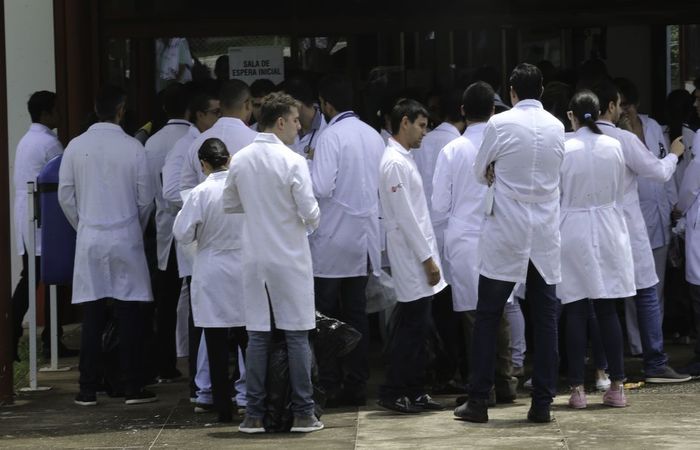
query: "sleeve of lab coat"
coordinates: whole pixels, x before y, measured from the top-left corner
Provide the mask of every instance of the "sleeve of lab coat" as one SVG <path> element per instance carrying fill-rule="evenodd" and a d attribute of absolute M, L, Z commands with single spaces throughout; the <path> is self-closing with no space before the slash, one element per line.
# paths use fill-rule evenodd
<path fill-rule="evenodd" d="M 625 136 L 622 147 L 626 165 L 639 176 L 656 181 L 666 182 L 670 179 L 675 171 L 678 159 L 675 155 L 670 153 L 662 159 L 658 158 L 648 150 L 644 144 L 634 135 L 630 133 Z"/>
<path fill-rule="evenodd" d="M 222 203 L 224 212 L 230 214 L 241 214 L 245 212 L 242 204 L 236 182 L 236 174 L 234 170 L 229 170 L 225 183 L 222 195 Z"/>
<path fill-rule="evenodd" d="M 162 173 L 163 193 L 163 198 L 171 204 L 179 208 L 182 206 L 182 200 L 180 196 L 180 171 L 183 160 L 182 155 L 176 155 L 171 150 L 166 157 Z"/>
<path fill-rule="evenodd" d="M 339 159 L 339 152 L 340 144 L 336 135 L 328 133 L 324 133 L 319 137 L 314 153 L 311 176 L 312 180 L 314 194 L 319 198 L 331 198 L 336 186 L 336 179 L 338 171 Z"/>
<path fill-rule="evenodd" d="M 52 145 L 47 149 L 46 155 L 46 159 L 45 164 L 56 156 L 62 154 L 64 149 L 62 145 L 58 139 L 56 139 Z"/>
<path fill-rule="evenodd" d="M 198 145 L 200 145 L 199 139 L 196 139 L 187 151 L 183 158 L 182 166 L 180 174 L 180 191 L 190 189 L 198 185 L 203 177 L 201 166 L 197 158 Z"/>
<path fill-rule="evenodd" d="M 700 160 L 694 159 L 689 164 L 686 169 L 681 185 L 679 193 L 677 207 L 685 214 L 696 200 L 697 197 L 700 192 Z"/>
<path fill-rule="evenodd" d="M 145 230 L 151 213 L 154 207 L 154 190 L 153 181 L 149 173 L 146 159 L 146 155 L 144 150 L 139 142 L 139 148 L 137 152 L 137 184 L 136 188 L 137 196 L 137 203 L 140 222 L 143 230 Z"/>
<path fill-rule="evenodd" d="M 187 198 L 175 219 L 173 226 L 173 237 L 182 245 L 188 245 L 195 241 L 197 237 L 197 228 L 202 222 L 202 211 L 198 193 L 194 190 Z"/>
<path fill-rule="evenodd" d="M 314 230 L 318 227 L 320 219 L 320 211 L 317 200 L 314 196 L 311 178 L 307 164 L 304 161 L 296 166 L 291 177 L 291 192 L 297 207 L 298 214 L 306 226 Z"/>
<path fill-rule="evenodd" d="M 405 187 L 406 181 L 406 176 L 402 167 L 398 164 L 391 164 L 386 167 L 385 172 L 381 178 L 382 185 L 381 188 L 386 195 L 387 204 L 395 216 L 396 225 L 404 236 L 406 242 L 418 260 L 423 262 L 432 256 L 432 250 L 427 240 L 421 230 L 408 193 Z"/>
<path fill-rule="evenodd" d="M 452 190 L 452 180 L 450 168 L 451 163 L 445 147 L 439 153 L 436 163 L 432 182 L 433 184 L 433 190 L 431 199 L 433 211 L 442 214 L 450 213 Z"/>
<path fill-rule="evenodd" d="M 77 199 L 75 193 L 75 184 L 72 157 L 72 153 L 69 148 L 65 153 L 61 161 L 59 172 L 58 201 L 69 223 L 77 230 L 79 220 L 77 206 Z"/>
<path fill-rule="evenodd" d="M 486 178 L 486 172 L 489 165 L 492 162 L 496 160 L 498 150 L 499 150 L 497 130 L 490 120 L 485 128 L 483 141 L 477 153 L 473 168 L 476 179 L 480 184 L 488 185 L 488 182 Z"/>

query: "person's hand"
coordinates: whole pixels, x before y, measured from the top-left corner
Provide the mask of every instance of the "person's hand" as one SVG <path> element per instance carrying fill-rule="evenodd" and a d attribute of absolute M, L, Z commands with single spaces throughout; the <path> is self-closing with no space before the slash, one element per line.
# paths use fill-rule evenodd
<path fill-rule="evenodd" d="M 673 210 L 672 208 L 671 215 L 672 223 L 674 223 L 678 221 L 683 216 L 683 212 L 681 211 L 674 205 Z"/>
<path fill-rule="evenodd" d="M 441 276 L 439 268 L 432 257 L 431 257 L 422 263 L 427 277 L 427 280 L 430 286 L 434 286 L 440 282 Z"/>
<path fill-rule="evenodd" d="M 685 148 L 685 147 L 682 141 L 682 136 L 678 136 L 671 144 L 671 153 L 675 154 L 678 158 L 679 157 L 684 154 Z"/>
<path fill-rule="evenodd" d="M 490 186 L 494 183 L 495 177 L 495 164 L 493 161 L 487 168 L 486 173 L 486 177 L 488 185 L 489 186 Z"/>

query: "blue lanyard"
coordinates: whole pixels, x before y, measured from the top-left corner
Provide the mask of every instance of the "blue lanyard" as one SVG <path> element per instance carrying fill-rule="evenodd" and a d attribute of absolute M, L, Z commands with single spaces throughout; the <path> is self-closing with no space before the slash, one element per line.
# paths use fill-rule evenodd
<path fill-rule="evenodd" d="M 347 118 L 352 117 L 359 117 L 354 112 L 350 111 L 345 113 L 344 113 L 333 123 L 337 123 Z"/>

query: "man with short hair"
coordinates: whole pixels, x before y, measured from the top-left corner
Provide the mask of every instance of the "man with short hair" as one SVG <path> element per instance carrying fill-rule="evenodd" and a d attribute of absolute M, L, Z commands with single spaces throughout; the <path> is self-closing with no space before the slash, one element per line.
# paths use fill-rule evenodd
<path fill-rule="evenodd" d="M 366 401 L 366 385 L 369 374 L 367 355 L 369 340 L 365 290 L 368 279 L 368 262 L 377 277 L 381 268 L 378 203 L 378 168 L 384 146 L 382 139 L 374 129 L 360 120 L 352 110 L 353 95 L 350 81 L 341 76 L 329 76 L 319 83 L 319 97 L 321 110 L 329 122 L 317 142 L 311 168 L 313 186 L 321 211 L 321 221 L 318 230 L 310 238 L 315 280 L 316 308 L 323 314 L 346 322 L 362 334 L 362 338 L 356 348 L 343 358 L 344 377 L 340 361 L 336 364 L 319 364 L 320 383 L 326 389 L 330 405 L 364 405 Z"/>
<path fill-rule="evenodd" d="M 284 332 L 287 348 L 291 391 L 291 407 L 294 418 L 291 432 L 310 432 L 322 429 L 323 425 L 316 416 L 311 379 L 311 351 L 308 333 L 315 325 L 312 260 L 306 235 L 317 228 L 319 221 L 319 207 L 313 195 L 311 180 L 305 159 L 287 147 L 294 142 L 300 127 L 297 103 L 290 95 L 275 93 L 266 97 L 261 107 L 260 120 L 261 131 L 252 143 L 233 156 L 222 199 L 224 211 L 228 213 L 245 213 L 243 244 L 243 281 L 246 312 L 246 326 L 249 338 L 247 354 L 247 398 L 246 417 L 238 428 L 243 433 L 264 433 L 263 417 L 265 413 L 266 379 L 271 332 L 273 328 Z"/>
<path fill-rule="evenodd" d="M 419 102 L 408 99 L 398 102 L 391 111 L 393 135 L 389 140 L 380 165 L 379 195 L 387 231 L 387 249 L 398 301 L 392 314 L 390 322 L 392 327 L 387 348 L 387 360 L 386 381 L 379 389 L 378 406 L 402 413 L 417 413 L 426 410 L 442 410 L 443 406 L 433 400 L 425 390 L 425 375 L 428 357 L 425 344 L 428 339 L 432 325 L 431 303 L 433 296 L 445 288 L 446 284 L 442 277 L 439 254 L 421 177 L 410 152 L 420 146 L 428 125 L 428 112 Z"/>
<path fill-rule="evenodd" d="M 250 89 L 252 112 L 252 120 L 255 122 L 249 127 L 254 131 L 260 131 L 258 125 L 261 107 L 263 98 L 277 89 L 275 85 L 270 79 L 257 79 L 250 85 Z"/>
<path fill-rule="evenodd" d="M 543 91 L 541 71 L 535 66 L 523 62 L 514 69 L 509 79 L 512 108 L 490 118 L 486 127 L 482 144 L 474 162 L 473 172 L 479 184 L 494 184 L 494 200 L 488 208 L 479 243 L 480 270 L 477 307 L 470 356 L 469 401 L 456 409 L 454 415 L 461 419 L 472 422 L 488 422 L 487 401 L 494 379 L 497 330 L 503 315 L 504 306 L 516 283 L 525 283 L 532 319 L 535 348 L 532 402 L 527 419 L 534 422 L 547 422 L 551 420 L 550 405 L 555 394 L 558 371 L 556 284 L 560 282 L 559 187 L 559 172 L 564 152 L 564 128 L 560 121 L 544 110 L 539 100 Z"/>
<path fill-rule="evenodd" d="M 63 152 L 63 147 L 52 130 L 58 126 L 59 116 L 56 105 L 56 94 L 48 91 L 38 91 L 31 95 L 27 104 L 32 123 L 27 132 L 18 142 L 14 164 L 14 185 L 15 189 L 14 210 L 14 221 L 17 251 L 22 258 L 22 270 L 19 281 L 12 296 L 14 355 L 15 360 L 19 362 L 18 344 L 23 332 L 22 322 L 28 308 L 29 291 L 28 278 L 28 257 L 26 249 L 26 241 L 29 233 L 27 203 L 27 182 L 37 182 L 37 178 L 46 163 Z M 45 307 L 45 326 L 41 336 L 42 340 L 44 357 L 50 358 L 50 309 Z M 35 235 L 36 287 L 40 281 L 41 232 L 37 229 Z M 59 342 L 59 357 L 76 356 L 78 351 L 65 348 L 63 343 Z M 60 339 L 62 329 L 59 324 L 58 333 Z"/>
<path fill-rule="evenodd" d="M 148 176 L 145 152 L 141 143 L 126 134 L 120 125 L 125 113 L 126 95 L 122 88 L 106 85 L 98 93 L 95 103 L 95 111 L 99 122 L 71 141 L 65 151 L 59 174 L 58 200 L 67 219 L 77 231 L 72 298 L 72 304 L 84 304 L 81 343 L 80 378 L 80 391 L 74 402 L 82 406 L 97 405 L 96 393 L 99 386 L 100 361 L 102 337 L 106 323 L 108 305 L 112 304 L 118 324 L 119 344 L 119 366 L 123 381 L 126 405 L 157 401 L 156 395 L 143 389 L 142 359 L 141 350 L 142 316 L 139 303 L 152 301 L 150 281 L 142 237 L 151 211 L 154 197 L 152 183 Z"/>
<path fill-rule="evenodd" d="M 321 111 L 317 104 L 313 91 L 307 82 L 299 78 L 294 78 L 283 82 L 282 90 L 299 102 L 299 110 L 301 129 L 298 136 L 293 145 L 290 146 L 293 150 L 311 161 L 313 157 L 313 152 L 319 137 L 327 124 Z"/>

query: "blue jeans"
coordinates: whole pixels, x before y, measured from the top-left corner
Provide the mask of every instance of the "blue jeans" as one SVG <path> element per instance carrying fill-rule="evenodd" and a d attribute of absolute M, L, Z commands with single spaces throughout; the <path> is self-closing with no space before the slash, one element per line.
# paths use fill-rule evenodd
<path fill-rule="evenodd" d="M 635 301 L 637 313 L 637 318 L 644 357 L 644 368 L 646 376 L 658 374 L 664 370 L 668 360 L 663 347 L 663 338 L 661 313 L 656 286 L 637 290 Z"/>
<path fill-rule="evenodd" d="M 557 332 L 558 302 L 555 291 L 555 285 L 548 285 L 530 261 L 526 283 L 526 299 L 529 303 L 535 349 L 533 381 L 533 408 L 548 408 L 556 392 L 556 384 L 558 376 L 558 351 Z M 503 314 L 504 306 L 516 283 L 491 279 L 480 274 L 479 281 L 477 310 L 470 355 L 470 376 L 469 399 L 487 400 L 490 390 L 494 383 L 497 332 L 499 323 Z"/>
<path fill-rule="evenodd" d="M 287 347 L 292 404 L 291 408 L 294 415 L 298 417 L 305 416 L 310 416 L 314 414 L 313 388 L 311 380 L 311 365 L 312 357 L 309 341 L 308 330 L 298 331 L 284 330 Z M 246 354 L 246 377 L 247 398 L 246 415 L 251 418 L 262 419 L 265 413 L 265 405 L 266 391 L 265 386 L 268 362 L 268 351 L 271 339 L 271 332 L 248 331 L 248 344 Z"/>

